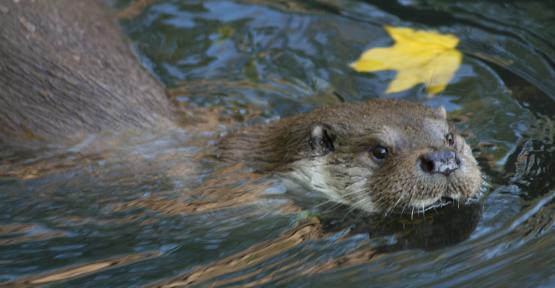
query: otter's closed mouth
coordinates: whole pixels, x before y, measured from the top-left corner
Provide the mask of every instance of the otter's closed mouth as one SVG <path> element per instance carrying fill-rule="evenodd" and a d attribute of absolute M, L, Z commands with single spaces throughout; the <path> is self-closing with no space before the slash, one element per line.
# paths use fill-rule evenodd
<path fill-rule="evenodd" d="M 471 197 L 463 199 L 454 199 L 450 197 L 446 196 L 444 196 L 439 199 L 433 203 L 424 208 L 424 212 L 430 209 L 440 208 L 443 207 L 457 203 L 457 205 L 459 204 L 466 205 L 470 204 L 475 203 L 480 200 L 480 194 L 476 194 Z"/>
<path fill-rule="evenodd" d="M 438 208 L 453 204 L 455 201 L 453 198 L 444 196 L 439 199 L 438 200 L 427 207 L 424 208 L 424 211 L 435 208 Z"/>

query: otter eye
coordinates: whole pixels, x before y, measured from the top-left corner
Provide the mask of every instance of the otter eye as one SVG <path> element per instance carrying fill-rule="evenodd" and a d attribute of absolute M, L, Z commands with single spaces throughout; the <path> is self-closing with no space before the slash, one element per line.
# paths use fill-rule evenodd
<path fill-rule="evenodd" d="M 454 137 L 452 133 L 448 133 L 445 137 L 447 142 L 449 146 L 453 146 L 455 141 L 454 142 Z"/>
<path fill-rule="evenodd" d="M 380 145 L 371 148 L 370 152 L 373 156 L 375 158 L 379 160 L 381 160 L 387 157 L 388 153 L 388 149 L 387 148 Z"/>

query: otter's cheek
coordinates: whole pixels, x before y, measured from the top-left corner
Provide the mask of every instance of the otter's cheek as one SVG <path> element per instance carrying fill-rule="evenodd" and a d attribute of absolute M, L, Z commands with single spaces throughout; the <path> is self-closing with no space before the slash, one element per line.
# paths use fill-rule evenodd
<path fill-rule="evenodd" d="M 465 158 L 469 158 L 473 164 L 477 165 L 477 161 L 475 159 L 472 154 L 472 150 L 470 146 L 465 142 L 463 143 L 462 152 L 461 151 L 462 155 L 464 155 Z"/>
<path fill-rule="evenodd" d="M 464 194 L 465 197 L 471 197 L 478 193 L 482 184 L 482 179 L 480 170 L 475 159 L 472 155 L 462 155 L 461 160 L 461 165 L 459 171 L 455 175 L 459 180 L 460 182 L 464 183 L 465 189 L 462 191 L 466 192 Z"/>
<path fill-rule="evenodd" d="M 467 171 L 470 173 L 475 174 L 476 174 L 476 172 L 481 179 L 481 174 L 479 169 L 478 164 L 472 153 L 470 146 L 467 144 L 465 142 L 462 151 L 461 158 L 463 161 L 462 166 L 467 169 L 472 170 L 476 170 L 474 171 Z"/>
<path fill-rule="evenodd" d="M 419 182 L 418 179 L 424 179 L 419 173 L 416 163 L 417 161 L 416 153 L 408 153 L 403 155 L 399 155 L 393 159 L 389 159 L 382 167 L 378 168 L 375 175 L 368 181 L 372 198 L 376 206 L 383 211 L 389 211 L 397 208 L 401 209 L 407 205 L 410 200 L 420 196 L 420 192 L 426 190 L 424 183 Z"/>

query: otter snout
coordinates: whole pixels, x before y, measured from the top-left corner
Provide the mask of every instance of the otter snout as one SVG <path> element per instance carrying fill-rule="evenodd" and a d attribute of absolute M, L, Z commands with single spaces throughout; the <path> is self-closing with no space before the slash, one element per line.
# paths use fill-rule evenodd
<path fill-rule="evenodd" d="M 460 164 L 460 160 L 457 155 L 455 151 L 448 149 L 441 149 L 443 150 L 438 150 L 427 153 L 420 156 L 420 166 L 423 171 L 430 174 L 442 174 L 447 176 L 459 168 Z"/>

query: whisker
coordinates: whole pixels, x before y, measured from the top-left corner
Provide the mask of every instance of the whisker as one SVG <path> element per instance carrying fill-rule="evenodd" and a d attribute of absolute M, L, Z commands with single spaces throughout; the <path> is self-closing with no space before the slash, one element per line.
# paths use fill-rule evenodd
<path fill-rule="evenodd" d="M 386 211 L 385 216 L 386 216 L 392 211 L 396 208 L 396 207 L 401 201 L 404 197 L 404 195 L 401 195 L 399 198 L 394 204 L 391 208 Z"/>

